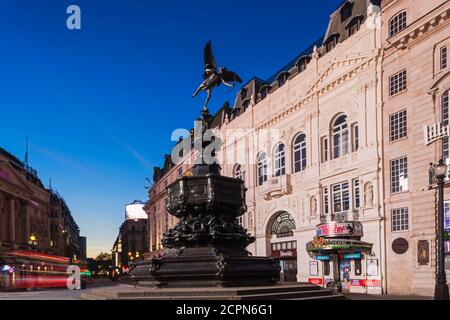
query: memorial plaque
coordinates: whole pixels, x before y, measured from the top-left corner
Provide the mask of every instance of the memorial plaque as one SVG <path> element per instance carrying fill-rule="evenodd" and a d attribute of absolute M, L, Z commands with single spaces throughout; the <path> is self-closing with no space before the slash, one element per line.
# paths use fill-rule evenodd
<path fill-rule="evenodd" d="M 398 238 L 394 240 L 392 244 L 392 249 L 395 253 L 399 254 L 403 254 L 407 252 L 409 248 L 409 244 L 407 240 L 403 238 Z"/>
<path fill-rule="evenodd" d="M 426 240 L 419 240 L 418 243 L 418 252 L 417 250 L 418 258 L 418 264 L 421 265 L 428 265 L 430 260 L 429 246 L 429 242 Z"/>

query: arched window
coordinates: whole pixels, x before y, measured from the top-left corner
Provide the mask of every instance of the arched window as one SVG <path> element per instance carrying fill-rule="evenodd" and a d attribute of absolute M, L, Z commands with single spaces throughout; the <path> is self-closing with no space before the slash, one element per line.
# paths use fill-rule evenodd
<path fill-rule="evenodd" d="M 282 72 L 278 75 L 277 79 L 278 83 L 278 87 L 279 87 L 283 86 L 286 82 L 289 75 L 289 73 L 287 72 Z"/>
<path fill-rule="evenodd" d="M 340 11 L 341 18 L 341 22 L 343 22 L 349 18 L 352 15 L 353 3 L 347 1 L 342 7 Z"/>
<path fill-rule="evenodd" d="M 289 213 L 285 212 L 283 212 L 274 218 L 272 223 L 270 227 L 270 234 L 274 234 L 278 237 L 277 238 L 294 236 L 293 235 L 293 231 L 294 231 L 296 227 L 295 222 Z"/>
<path fill-rule="evenodd" d="M 333 160 L 347 154 L 348 152 L 348 147 L 349 133 L 347 119 L 347 115 L 340 115 L 334 122 L 332 128 L 332 136 L 333 156 Z"/>
<path fill-rule="evenodd" d="M 403 11 L 393 16 L 389 22 L 389 36 L 391 37 L 395 35 L 405 29 L 407 25 L 407 18 L 406 11 Z"/>
<path fill-rule="evenodd" d="M 326 52 L 330 52 L 331 50 L 335 48 L 339 40 L 340 36 L 340 34 L 338 33 L 334 33 L 329 36 L 324 43 L 323 43 L 326 49 Z"/>
<path fill-rule="evenodd" d="M 265 85 L 261 87 L 259 92 L 260 96 L 260 100 L 262 100 L 266 98 L 271 88 L 269 85 Z"/>
<path fill-rule="evenodd" d="M 310 56 L 303 56 L 297 61 L 296 65 L 299 73 L 300 73 L 306 70 L 307 64 L 310 62 L 311 58 Z"/>
<path fill-rule="evenodd" d="M 243 101 L 242 104 L 242 108 L 244 112 L 245 112 L 250 104 L 250 99 L 247 99 Z"/>
<path fill-rule="evenodd" d="M 274 176 L 278 177 L 279 176 L 285 175 L 286 171 L 285 164 L 286 164 L 285 157 L 285 145 L 281 143 L 279 143 L 275 148 L 273 157 L 274 167 Z"/>
<path fill-rule="evenodd" d="M 267 159 L 266 154 L 267 153 L 263 152 L 261 153 L 260 153 L 257 159 L 257 182 L 258 186 L 262 185 L 263 183 L 267 181 Z"/>
<path fill-rule="evenodd" d="M 444 126 L 449 125 L 449 90 L 447 90 L 442 97 L 442 123 Z M 449 138 L 445 138 L 444 140 L 443 138 L 443 158 L 448 160 L 449 156 Z"/>
<path fill-rule="evenodd" d="M 305 169 L 307 164 L 306 147 L 306 138 L 305 134 L 298 134 L 294 140 L 293 147 L 294 170 L 295 173 L 301 171 Z"/>
<path fill-rule="evenodd" d="M 240 164 L 236 164 L 235 166 L 234 173 L 234 178 L 244 180 L 244 171 L 243 173 L 242 168 Z"/>

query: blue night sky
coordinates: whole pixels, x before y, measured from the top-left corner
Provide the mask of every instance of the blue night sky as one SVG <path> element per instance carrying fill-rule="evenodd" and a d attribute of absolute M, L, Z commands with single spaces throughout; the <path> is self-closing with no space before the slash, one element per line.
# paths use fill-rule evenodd
<path fill-rule="evenodd" d="M 30 141 L 30 165 L 37 170 L 45 186 L 52 179 L 53 187 L 64 196 L 83 234 L 88 237 L 88 256 L 110 250 L 124 216 L 124 205 L 136 199 L 147 200 L 144 177 L 152 177 L 154 165 L 162 165 L 163 154 L 171 152 L 171 132 L 177 128 L 191 128 L 204 103 L 204 93 L 192 100 L 191 95 L 202 80 L 203 46 L 211 38 L 217 62 L 238 73 L 245 82 L 255 75 L 265 80 L 326 32 L 329 16 L 342 0 L 300 1 L 223 0 L 219 1 L 193 0 L 151 1 L 135 0 L 0 0 L 0 146 L 24 159 L 26 135 Z M 66 9 L 71 3 L 81 7 L 82 30 L 69 31 L 66 27 Z M 228 99 L 232 104 L 239 86 L 233 90 L 221 87 L 215 92 L 209 107 L 214 112 Z"/>

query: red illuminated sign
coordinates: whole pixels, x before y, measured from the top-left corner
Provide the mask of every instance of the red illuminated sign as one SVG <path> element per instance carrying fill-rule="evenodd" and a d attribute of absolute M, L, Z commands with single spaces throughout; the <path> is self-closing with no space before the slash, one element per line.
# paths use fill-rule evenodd
<path fill-rule="evenodd" d="M 308 281 L 309 283 L 317 285 L 322 285 L 323 283 L 323 282 L 322 278 L 309 278 Z"/>

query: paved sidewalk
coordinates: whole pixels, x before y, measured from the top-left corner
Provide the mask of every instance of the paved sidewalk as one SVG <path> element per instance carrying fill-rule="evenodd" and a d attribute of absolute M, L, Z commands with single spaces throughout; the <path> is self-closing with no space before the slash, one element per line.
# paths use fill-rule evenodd
<path fill-rule="evenodd" d="M 348 293 L 344 294 L 347 299 L 352 300 L 433 300 L 433 297 L 427 296 L 412 296 L 390 295 L 373 295 L 367 294 L 351 293 Z"/>

